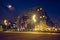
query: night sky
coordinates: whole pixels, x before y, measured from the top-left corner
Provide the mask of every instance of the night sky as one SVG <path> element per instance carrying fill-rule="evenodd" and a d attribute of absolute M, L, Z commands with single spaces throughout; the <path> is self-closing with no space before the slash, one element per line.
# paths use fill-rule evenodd
<path fill-rule="evenodd" d="M 60 22 L 60 0 L 0 0 L 0 20 L 4 19 L 5 18 L 6 18 L 12 21 L 16 21 L 15 20 L 18 15 L 20 15 L 20 13 L 28 9 L 36 6 L 40 6 L 44 9 L 46 13 L 55 24 L 56 22 L 59 26 Z M 11 5 L 12 7 L 12 9 L 10 9 L 6 6 Z"/>

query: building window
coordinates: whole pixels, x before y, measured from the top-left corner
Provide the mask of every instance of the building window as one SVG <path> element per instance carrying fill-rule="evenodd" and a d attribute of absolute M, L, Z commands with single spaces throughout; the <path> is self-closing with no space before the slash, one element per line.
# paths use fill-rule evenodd
<path fill-rule="evenodd" d="M 39 9 L 42 10 L 42 8 Z"/>
<path fill-rule="evenodd" d="M 38 8 L 37 11 L 40 11 Z"/>

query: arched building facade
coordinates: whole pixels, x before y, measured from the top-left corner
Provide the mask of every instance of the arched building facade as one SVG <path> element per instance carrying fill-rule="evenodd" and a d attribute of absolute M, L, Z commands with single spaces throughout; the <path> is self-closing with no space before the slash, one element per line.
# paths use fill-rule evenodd
<path fill-rule="evenodd" d="M 26 30 L 29 31 L 37 29 L 38 30 L 43 29 L 49 27 L 53 26 L 52 27 L 54 26 L 54 24 L 47 15 L 43 8 L 39 6 L 38 7 L 34 7 L 30 9 L 29 9 L 22 13 L 17 17 L 16 26 L 22 30 Z"/>

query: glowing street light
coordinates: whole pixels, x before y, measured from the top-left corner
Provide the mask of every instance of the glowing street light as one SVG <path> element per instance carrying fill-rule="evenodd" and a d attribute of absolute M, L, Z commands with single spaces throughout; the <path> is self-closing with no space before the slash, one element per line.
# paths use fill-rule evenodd
<path fill-rule="evenodd" d="M 6 18 L 4 21 L 5 26 L 6 25 L 8 25 L 7 22 Z"/>
<path fill-rule="evenodd" d="M 32 19 L 35 23 L 36 22 L 36 18 L 35 20 L 36 16 L 37 15 L 33 15 Z"/>
<path fill-rule="evenodd" d="M 7 8 L 11 10 L 14 10 L 14 7 L 11 5 L 7 5 Z"/>
<path fill-rule="evenodd" d="M 7 5 L 8 8 L 12 8 L 12 5 Z"/>

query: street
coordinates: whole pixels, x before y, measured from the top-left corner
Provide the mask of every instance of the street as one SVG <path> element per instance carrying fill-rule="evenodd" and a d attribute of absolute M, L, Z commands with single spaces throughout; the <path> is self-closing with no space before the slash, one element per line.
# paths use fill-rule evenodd
<path fill-rule="evenodd" d="M 60 36 L 59 38 L 60 34 L 58 33 L 48 33 L 36 32 L 0 32 L 0 40 L 60 40 Z"/>

